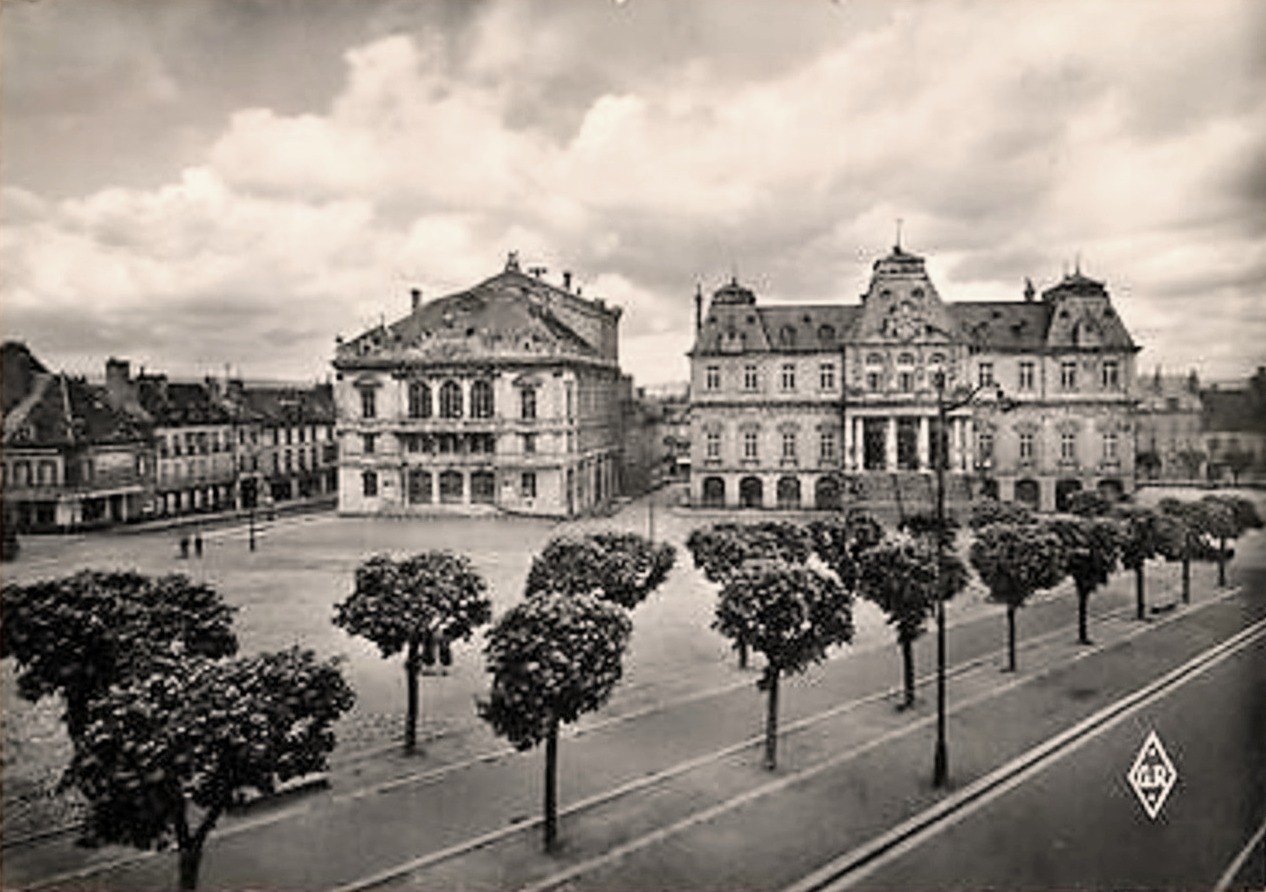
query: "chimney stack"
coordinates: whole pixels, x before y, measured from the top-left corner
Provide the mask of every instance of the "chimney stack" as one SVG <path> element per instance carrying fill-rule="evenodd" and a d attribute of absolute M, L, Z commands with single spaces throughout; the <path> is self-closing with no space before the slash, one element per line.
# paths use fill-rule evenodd
<path fill-rule="evenodd" d="M 700 334 L 702 327 L 702 314 L 703 298 L 700 284 L 697 283 L 696 287 L 695 302 L 695 314 L 696 334 Z"/>
<path fill-rule="evenodd" d="M 571 271 L 563 271 L 563 289 L 569 293 L 571 290 L 572 275 Z"/>
<path fill-rule="evenodd" d="M 422 296 L 422 289 L 415 287 L 411 289 L 411 311 L 416 312 L 421 304 Z"/>

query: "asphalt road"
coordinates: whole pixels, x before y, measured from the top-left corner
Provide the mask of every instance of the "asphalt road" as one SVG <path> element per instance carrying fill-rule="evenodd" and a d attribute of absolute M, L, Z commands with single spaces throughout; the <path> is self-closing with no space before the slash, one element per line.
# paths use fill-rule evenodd
<path fill-rule="evenodd" d="M 1056 760 L 1040 773 L 857 881 L 857 888 L 1020 889 L 1214 889 L 1266 819 L 1266 639 L 1261 639 Z M 1177 770 L 1177 780 L 1156 818 L 1150 819 L 1127 782 L 1127 774 L 1149 731 L 1155 731 Z M 1229 877 L 1232 889 L 1266 889 L 1266 861 L 1260 844 Z M 1255 570 L 1243 582 L 1260 592 L 1266 583 L 1266 572 Z"/>

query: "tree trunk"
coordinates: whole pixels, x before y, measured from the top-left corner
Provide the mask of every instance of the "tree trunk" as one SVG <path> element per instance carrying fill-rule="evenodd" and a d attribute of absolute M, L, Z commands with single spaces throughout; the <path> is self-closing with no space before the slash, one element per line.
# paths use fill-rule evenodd
<path fill-rule="evenodd" d="M 1078 591 L 1078 607 L 1079 643 L 1085 645 L 1093 644 L 1088 636 L 1088 604 L 1089 592 Z"/>
<path fill-rule="evenodd" d="M 1146 619 L 1144 565 L 1142 561 L 1134 568 L 1135 578 L 1136 604 L 1136 618 L 1141 621 Z"/>
<path fill-rule="evenodd" d="M 739 660 L 739 668 L 743 670 L 747 669 L 749 661 L 748 650 L 748 645 L 744 642 L 739 642 L 738 646 Z"/>
<path fill-rule="evenodd" d="M 179 889 L 184 890 L 193 890 L 197 888 L 203 845 L 202 841 L 194 841 L 186 848 L 182 848 L 179 852 Z"/>
<path fill-rule="evenodd" d="M 544 803 L 544 848 L 546 853 L 553 853 L 557 846 L 557 770 L 558 748 L 558 719 L 552 719 L 546 741 L 546 757 Z"/>
<path fill-rule="evenodd" d="M 909 708 L 914 705 L 915 697 L 915 671 L 913 645 L 913 638 L 904 638 L 900 641 L 903 661 L 904 697 L 902 708 Z"/>
<path fill-rule="evenodd" d="M 1226 574 L 1225 570 L 1226 564 L 1226 552 L 1225 545 L 1226 539 L 1223 537 L 1219 539 L 1218 552 L 1218 587 L 1226 587 Z"/>
<path fill-rule="evenodd" d="M 1007 611 L 1008 639 L 1008 671 L 1013 672 L 1017 671 L 1016 648 L 1016 636 L 1015 613 L 1016 608 L 1008 604 Z"/>
<path fill-rule="evenodd" d="M 1184 604 L 1190 604 L 1191 562 L 1191 558 L 1189 553 L 1184 553 L 1182 560 L 1182 599 Z"/>
<path fill-rule="evenodd" d="M 419 640 L 415 637 L 408 642 L 405 666 L 407 693 L 407 705 L 404 750 L 406 754 L 412 754 L 416 751 L 417 737 L 417 724 L 419 708 Z"/>
<path fill-rule="evenodd" d="M 776 754 L 778 715 L 779 671 L 775 666 L 767 669 L 769 682 L 767 705 L 767 715 L 765 745 L 765 767 L 771 771 L 776 768 Z"/>

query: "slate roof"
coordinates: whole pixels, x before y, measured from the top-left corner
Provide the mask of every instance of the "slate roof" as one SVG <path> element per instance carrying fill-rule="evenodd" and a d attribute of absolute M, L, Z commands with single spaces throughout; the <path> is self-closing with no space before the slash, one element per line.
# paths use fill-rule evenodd
<path fill-rule="evenodd" d="M 339 347 L 335 364 L 348 363 L 360 358 L 386 358 L 427 361 L 496 358 L 511 354 L 567 354 L 587 358 L 601 359 L 600 346 L 589 342 L 548 307 L 552 300 L 577 298 L 535 277 L 509 267 L 502 272 L 462 292 L 425 302 L 409 315 L 387 326 L 374 328 Z"/>
<path fill-rule="evenodd" d="M 146 439 L 149 433 L 144 423 L 132 415 L 111 405 L 104 388 L 67 375 L 43 373 L 37 376 L 33 388 L 4 418 L 4 442 L 8 445 L 20 445 L 62 447 L 66 446 L 128 443 Z"/>
<path fill-rule="evenodd" d="M 320 384 L 313 387 L 304 388 L 285 386 L 253 386 L 245 390 L 241 397 L 248 409 L 265 422 L 287 425 L 298 424 L 332 424 L 335 420 L 335 408 L 332 385 Z"/>
<path fill-rule="evenodd" d="M 947 304 L 949 311 L 960 327 L 960 333 L 970 343 L 982 348 L 1006 351 L 1039 351 L 1045 346 L 1051 311 L 1050 305 L 1034 302 L 991 302 L 958 302 Z"/>
<path fill-rule="evenodd" d="M 227 406 L 214 399 L 208 388 L 200 383 L 168 382 L 165 376 L 142 375 L 137 378 L 137 396 L 140 407 L 159 424 L 165 426 L 207 425 L 228 424 L 231 420 L 231 414 Z"/>

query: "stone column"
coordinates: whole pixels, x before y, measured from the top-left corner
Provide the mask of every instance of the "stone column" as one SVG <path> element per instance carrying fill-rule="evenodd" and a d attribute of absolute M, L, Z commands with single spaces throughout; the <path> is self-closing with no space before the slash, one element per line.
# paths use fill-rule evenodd
<path fill-rule="evenodd" d="M 919 416 L 918 423 L 917 454 L 919 469 L 924 470 L 930 469 L 930 441 L 929 418 L 925 416 Z"/>
<path fill-rule="evenodd" d="M 855 470 L 854 463 L 853 448 L 854 440 L 854 424 L 856 419 L 850 415 L 845 415 L 842 434 L 842 441 L 843 458 L 842 467 L 847 471 L 851 471 Z"/>
<path fill-rule="evenodd" d="M 954 470 L 963 470 L 962 457 L 961 438 L 963 430 L 963 418 L 949 418 L 948 422 L 949 428 L 947 437 L 949 453 L 949 467 Z"/>
<path fill-rule="evenodd" d="M 897 471 L 897 421 L 895 416 L 889 416 L 885 428 L 885 471 Z"/>

